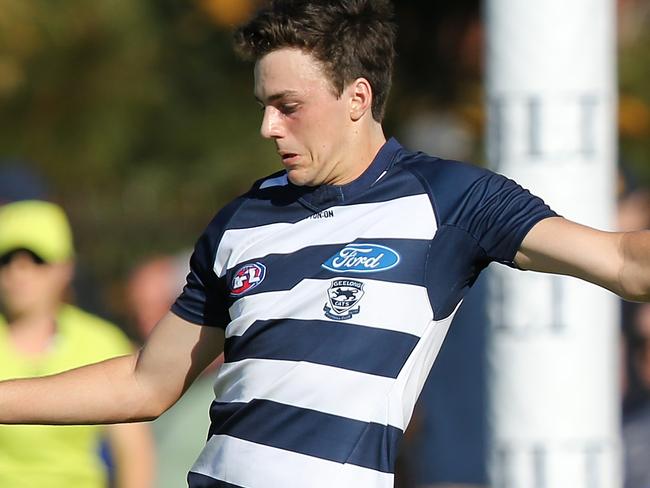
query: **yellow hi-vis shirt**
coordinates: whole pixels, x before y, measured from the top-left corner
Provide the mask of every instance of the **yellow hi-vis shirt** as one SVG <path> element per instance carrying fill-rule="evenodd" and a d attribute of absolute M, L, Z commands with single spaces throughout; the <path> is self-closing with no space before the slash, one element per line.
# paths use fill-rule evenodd
<path fill-rule="evenodd" d="M 103 432 L 103 426 L 51 426 L 29 425 L 0 425 L 0 487 L 19 488 L 105 488 L 107 484 L 107 474 L 99 454 L 99 446 Z M 132 346 L 123 332 L 114 325 L 70 305 L 63 305 L 57 318 L 57 331 L 49 350 L 40 356 L 26 356 L 14 349 L 9 341 L 7 324 L 0 315 L 0 380 L 6 379 L 48 375 L 113 357 L 131 353 Z"/>

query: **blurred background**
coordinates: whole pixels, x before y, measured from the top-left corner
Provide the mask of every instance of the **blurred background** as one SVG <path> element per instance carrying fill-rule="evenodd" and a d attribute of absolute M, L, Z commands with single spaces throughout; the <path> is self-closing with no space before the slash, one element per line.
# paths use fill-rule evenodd
<path fill-rule="evenodd" d="M 190 246 L 217 209 L 231 198 L 248 189 L 252 181 L 280 168 L 272 147 L 258 136 L 260 113 L 252 94 L 252 66 L 237 59 L 230 48 L 232 27 L 246 19 L 257 6 L 255 0 L 144 1 L 137 4 L 123 0 L 69 1 L 59 5 L 35 0 L 0 0 L 0 167 L 29 168 L 45 182 L 51 197 L 70 212 L 82 268 L 101 289 L 98 305 L 119 318 L 122 300 L 116 290 L 128 269 L 152 252 L 168 253 Z M 400 29 L 397 72 L 387 120 L 387 132 L 401 137 L 403 143 L 440 154 L 482 161 L 481 27 L 479 0 L 461 0 L 456 2 L 428 1 L 398 2 L 397 17 Z"/>
<path fill-rule="evenodd" d="M 0 178 L 8 180 L 9 169 L 28 168 L 44 181 L 51 197 L 63 205 L 71 215 L 82 267 L 100 287 L 101 305 L 117 316 L 122 308 L 114 286 L 123 281 L 124 273 L 145 255 L 178 251 L 190 245 L 216 210 L 231 198 L 247 189 L 252 181 L 279 168 L 271 146 L 258 136 L 260 114 L 252 94 L 251 65 L 238 60 L 231 51 L 231 30 L 255 9 L 257 0 L 166 0 L 131 2 L 125 0 L 67 1 L 63 4 L 31 0 L 0 0 Z M 482 38 L 481 7 L 479 0 L 395 2 L 399 32 L 397 72 L 386 121 L 387 134 L 396 135 L 405 145 L 439 155 L 483 162 Z M 647 0 L 620 0 L 620 164 L 628 186 L 645 187 L 650 183 L 650 8 Z"/>
<path fill-rule="evenodd" d="M 68 211 L 76 238 L 78 269 L 75 299 L 80 305 L 120 323 L 136 341 L 141 334 L 129 284 L 136 266 L 156 255 L 175 256 L 190 248 L 211 217 L 224 203 L 248 189 L 252 181 L 280 168 L 272 145 L 259 137 L 260 112 L 252 94 L 252 66 L 235 58 L 230 41 L 233 26 L 245 21 L 257 6 L 259 0 L 145 0 L 138 2 L 115 0 L 48 2 L 40 0 L 0 0 L 0 202 L 34 196 L 57 201 Z M 440 156 L 484 164 L 483 30 L 480 0 L 395 0 L 399 32 L 397 68 L 385 126 L 387 134 L 396 136 L 405 146 Z M 619 195 L 621 203 L 621 229 L 650 227 L 650 3 L 646 0 L 619 0 Z M 646 344 L 643 327 L 635 325 L 637 310 L 624 306 L 623 343 L 632 356 Z M 625 399 L 631 409 L 647 400 L 646 388 L 633 360 L 628 360 Z"/>

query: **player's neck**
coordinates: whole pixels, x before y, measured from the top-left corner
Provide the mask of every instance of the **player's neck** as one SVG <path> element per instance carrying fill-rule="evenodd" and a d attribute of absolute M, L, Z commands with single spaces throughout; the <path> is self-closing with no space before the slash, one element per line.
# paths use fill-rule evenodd
<path fill-rule="evenodd" d="M 338 185 L 350 183 L 356 179 L 364 173 L 372 163 L 377 154 L 386 141 L 382 126 L 378 122 L 373 122 L 363 127 L 352 136 L 346 153 L 346 162 L 344 166 L 346 172 L 344 178 L 339 179 Z"/>

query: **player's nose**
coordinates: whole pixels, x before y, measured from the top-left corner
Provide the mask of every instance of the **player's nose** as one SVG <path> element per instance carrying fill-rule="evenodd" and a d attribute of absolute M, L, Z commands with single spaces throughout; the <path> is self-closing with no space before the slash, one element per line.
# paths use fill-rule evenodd
<path fill-rule="evenodd" d="M 270 139 L 276 139 L 282 137 L 281 130 L 280 115 L 277 109 L 272 106 L 265 107 L 260 129 L 260 133 L 263 138 Z"/>

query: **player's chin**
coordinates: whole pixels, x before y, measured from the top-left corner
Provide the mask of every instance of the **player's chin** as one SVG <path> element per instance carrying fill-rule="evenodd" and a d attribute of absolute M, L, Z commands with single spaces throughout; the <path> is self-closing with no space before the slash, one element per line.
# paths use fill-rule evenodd
<path fill-rule="evenodd" d="M 286 170 L 288 179 L 291 183 L 297 186 L 317 186 L 318 184 L 313 181 L 313 177 L 305 172 L 305 171 L 298 168 L 287 168 Z"/>

